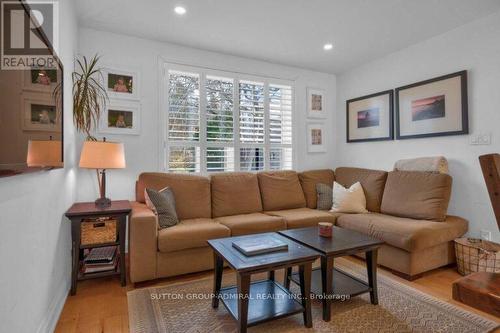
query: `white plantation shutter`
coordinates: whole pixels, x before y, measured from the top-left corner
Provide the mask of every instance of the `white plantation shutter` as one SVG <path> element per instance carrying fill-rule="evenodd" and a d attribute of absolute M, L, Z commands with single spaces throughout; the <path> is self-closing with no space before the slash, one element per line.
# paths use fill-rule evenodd
<path fill-rule="evenodd" d="M 264 148 L 240 148 L 240 171 L 259 171 L 264 170 Z"/>
<path fill-rule="evenodd" d="M 292 90 L 290 86 L 283 86 L 270 84 L 269 88 L 269 139 L 271 144 L 285 144 L 292 145 Z"/>
<path fill-rule="evenodd" d="M 172 145 L 169 150 L 169 159 L 168 168 L 170 172 L 200 172 L 200 147 L 186 147 L 182 146 L 178 147 Z"/>
<path fill-rule="evenodd" d="M 270 157 L 269 155 L 270 163 L 270 170 L 292 170 L 292 148 L 270 148 Z"/>
<path fill-rule="evenodd" d="M 207 141 L 212 142 L 233 142 L 234 139 L 233 134 L 233 92 L 233 80 L 230 79 L 207 76 L 205 83 L 206 89 L 206 98 L 207 96 L 206 110 Z"/>
<path fill-rule="evenodd" d="M 269 108 L 269 140 L 270 144 L 269 155 L 269 168 L 272 170 L 288 170 L 292 169 L 293 160 L 292 155 L 292 109 L 293 103 L 291 86 L 270 84 L 268 92 Z"/>
<path fill-rule="evenodd" d="M 293 138 L 292 123 L 294 94 L 291 82 L 247 75 L 178 65 L 167 65 L 165 86 L 169 95 L 164 100 L 168 103 L 167 132 L 165 136 L 166 167 L 169 172 L 194 172 L 203 173 L 231 171 L 238 170 L 252 172 L 264 170 L 287 170 L 293 168 Z"/>
<path fill-rule="evenodd" d="M 207 147 L 206 152 L 206 167 L 208 172 L 219 172 L 234 171 L 234 147 Z"/>
<path fill-rule="evenodd" d="M 200 132 L 200 115 L 199 111 L 200 103 L 200 89 L 199 91 L 200 82 L 198 74 L 177 72 L 171 71 L 169 74 L 169 109 L 168 120 L 169 122 L 168 137 L 171 140 L 198 141 Z"/>
<path fill-rule="evenodd" d="M 264 143 L 265 128 L 264 127 L 264 119 L 265 115 L 264 106 L 264 84 L 260 83 L 245 81 L 239 81 L 239 119 L 240 141 L 243 143 Z"/>

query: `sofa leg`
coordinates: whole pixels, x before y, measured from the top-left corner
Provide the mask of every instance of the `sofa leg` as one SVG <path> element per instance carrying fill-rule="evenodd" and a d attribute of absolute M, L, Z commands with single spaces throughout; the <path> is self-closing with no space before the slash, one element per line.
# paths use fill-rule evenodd
<path fill-rule="evenodd" d="M 423 277 L 424 273 L 414 274 L 416 275 L 411 275 L 393 270 L 391 270 L 391 273 L 397 276 L 409 281 L 413 281 L 422 277 Z"/>

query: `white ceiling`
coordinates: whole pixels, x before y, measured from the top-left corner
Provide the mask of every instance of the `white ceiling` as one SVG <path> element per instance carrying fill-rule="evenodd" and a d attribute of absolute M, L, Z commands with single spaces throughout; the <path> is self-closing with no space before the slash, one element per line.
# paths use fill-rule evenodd
<path fill-rule="evenodd" d="M 442 33 L 496 11 L 500 10 L 500 0 L 245 0 L 81 0 L 77 1 L 80 24 L 87 27 L 219 52 L 331 73 L 338 73 Z M 177 4 L 187 8 L 187 15 L 177 16 L 172 10 Z M 328 52 L 322 49 L 326 42 L 334 43 L 334 49 Z"/>

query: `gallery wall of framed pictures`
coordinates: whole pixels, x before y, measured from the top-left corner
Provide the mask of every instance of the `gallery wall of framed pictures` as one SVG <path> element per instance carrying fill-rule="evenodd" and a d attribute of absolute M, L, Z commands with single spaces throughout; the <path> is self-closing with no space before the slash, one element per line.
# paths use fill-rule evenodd
<path fill-rule="evenodd" d="M 103 70 L 103 84 L 107 92 L 109 99 L 99 125 L 99 132 L 105 134 L 130 135 L 139 135 L 141 131 L 141 115 L 140 92 L 140 75 L 138 70 L 123 69 L 112 67 L 105 67 Z"/>
<path fill-rule="evenodd" d="M 467 85 L 467 71 L 458 72 L 407 85 L 391 90 L 352 99 L 346 101 L 346 112 L 347 142 L 359 142 L 389 140 L 394 140 L 394 122 L 396 129 L 396 140 L 468 134 L 468 108 Z M 393 99 L 395 99 L 395 109 L 393 105 Z"/>
<path fill-rule="evenodd" d="M 306 88 L 307 102 L 307 117 L 313 121 L 308 121 L 306 124 L 308 153 L 322 153 L 326 152 L 326 148 L 324 140 L 324 126 L 319 121 L 327 118 L 326 101 L 326 93 L 325 89 L 308 87 Z"/>

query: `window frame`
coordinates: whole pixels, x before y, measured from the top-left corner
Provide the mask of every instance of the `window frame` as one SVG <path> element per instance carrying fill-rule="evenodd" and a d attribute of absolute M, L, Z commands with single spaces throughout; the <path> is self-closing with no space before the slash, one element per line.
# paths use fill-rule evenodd
<path fill-rule="evenodd" d="M 193 65 L 185 65 L 168 62 L 162 62 L 160 66 L 159 102 L 160 106 L 159 119 L 160 140 L 159 145 L 159 171 L 169 172 L 168 166 L 169 160 L 169 146 L 176 147 L 199 147 L 200 153 L 199 159 L 200 163 L 199 172 L 189 172 L 189 174 L 196 174 L 207 175 L 213 172 L 207 171 L 207 148 L 215 148 L 230 147 L 234 148 L 234 171 L 240 171 L 240 148 L 264 148 L 264 171 L 270 171 L 270 148 L 290 148 L 292 152 L 292 168 L 296 167 L 296 155 L 294 151 L 296 139 L 296 106 L 295 81 L 265 76 L 209 68 Z M 199 110 L 200 119 L 199 126 L 199 141 L 169 141 L 168 135 L 169 123 L 169 71 L 195 73 L 199 75 L 199 89 L 200 93 Z M 206 85 L 207 76 L 233 80 L 233 141 L 219 142 L 213 141 L 207 142 L 207 125 L 206 108 L 207 104 Z M 260 82 L 264 83 L 264 143 L 242 143 L 240 139 L 240 120 L 239 81 Z M 270 144 L 270 114 L 269 89 L 270 85 L 286 86 L 290 87 L 292 96 L 291 101 L 291 144 Z"/>

